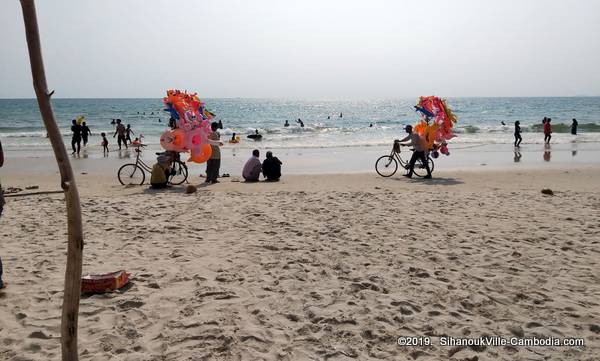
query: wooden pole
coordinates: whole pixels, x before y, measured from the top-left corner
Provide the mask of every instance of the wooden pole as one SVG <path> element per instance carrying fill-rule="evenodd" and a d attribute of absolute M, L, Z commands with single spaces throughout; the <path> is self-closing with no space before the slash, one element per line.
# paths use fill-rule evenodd
<path fill-rule="evenodd" d="M 66 204 L 68 229 L 68 247 L 62 310 L 61 333 L 62 361 L 78 361 L 77 344 L 78 316 L 81 286 L 83 244 L 83 235 L 81 206 L 73 172 L 62 137 L 54 117 L 50 99 L 54 92 L 48 92 L 43 61 L 36 13 L 34 0 L 20 0 L 22 7 L 34 87 L 43 121 L 48 133 L 61 176 L 61 187 L 64 191 Z"/>

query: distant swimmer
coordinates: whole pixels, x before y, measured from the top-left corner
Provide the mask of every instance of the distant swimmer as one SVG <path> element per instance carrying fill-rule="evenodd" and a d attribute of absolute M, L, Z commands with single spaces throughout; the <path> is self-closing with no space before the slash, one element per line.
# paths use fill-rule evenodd
<path fill-rule="evenodd" d="M 330 118 L 329 114 L 327 117 L 328 121 Z"/>
<path fill-rule="evenodd" d="M 285 120 L 284 128 L 285 127 L 289 127 L 290 125 L 288 121 L 289 120 Z"/>
<path fill-rule="evenodd" d="M 303 121 L 299 118 L 298 117 L 297 123 L 301 126 L 299 127 L 304 127 L 304 125 Z"/>
<path fill-rule="evenodd" d="M 369 126 L 371 129 L 373 126 L 372 122 Z"/>
<path fill-rule="evenodd" d="M 342 112 L 341 111 L 339 117 L 342 118 L 343 116 Z"/>
<path fill-rule="evenodd" d="M 501 121 L 501 125 L 505 126 L 506 125 L 504 121 Z"/>
<path fill-rule="evenodd" d="M 113 125 L 117 124 L 116 123 L 116 120 L 114 119 L 113 118 L 110 124 Z"/>
<path fill-rule="evenodd" d="M 218 123 L 218 129 L 223 129 L 223 124 L 221 120 L 219 120 Z"/>
<path fill-rule="evenodd" d="M 254 139 L 256 141 L 258 141 L 262 139 L 262 135 L 260 134 L 259 133 L 258 129 L 256 129 L 254 134 L 251 134 L 247 136 L 247 138 Z"/>
<path fill-rule="evenodd" d="M 232 135 L 231 140 L 230 138 L 229 143 L 239 143 L 240 139 L 240 137 L 236 135 L 235 131 Z"/>

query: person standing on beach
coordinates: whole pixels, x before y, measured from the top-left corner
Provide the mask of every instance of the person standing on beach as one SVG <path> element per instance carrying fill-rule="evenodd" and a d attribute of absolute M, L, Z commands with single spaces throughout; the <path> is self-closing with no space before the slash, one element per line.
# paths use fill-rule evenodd
<path fill-rule="evenodd" d="M 4 203 L 5 205 L 4 198 L 4 193 L 0 182 L 0 217 L 1 217 L 3 209 Z M 4 158 L 1 141 L 0 142 L 0 168 L 2 167 L 4 162 Z M 0 272 L 0 277 L 1 275 L 1 271 Z M 0 268 L 1 269 L 1 265 Z M 0 281 L 1 283 L 1 279 Z"/>
<path fill-rule="evenodd" d="M 551 118 L 547 118 L 544 124 L 544 126 L 543 128 L 545 137 L 544 138 L 545 144 L 550 144 L 551 136 L 552 131 L 550 121 L 551 123 Z"/>
<path fill-rule="evenodd" d="M 86 147 L 88 142 L 88 135 L 92 135 L 91 131 L 87 125 L 86 126 L 86 122 L 82 122 L 81 127 L 81 134 L 83 142 L 83 146 Z"/>
<path fill-rule="evenodd" d="M 259 150 L 253 150 L 252 155 L 249 159 L 244 166 L 243 170 L 242 175 L 246 182 L 255 182 L 259 181 L 259 177 L 261 172 L 262 165 L 259 159 Z"/>
<path fill-rule="evenodd" d="M 520 121 L 515 121 L 514 126 L 515 126 L 514 133 L 515 140 L 514 145 L 515 147 L 519 147 L 522 140 L 521 133 Z"/>
<path fill-rule="evenodd" d="M 574 118 L 572 119 L 571 130 L 571 134 L 573 135 L 577 135 L 577 131 L 578 123 L 576 119 Z"/>
<path fill-rule="evenodd" d="M 131 143 L 131 137 L 132 133 L 133 135 L 135 134 L 132 130 L 130 126 L 130 124 L 127 124 L 125 132 L 126 132 L 126 142 L 128 141 L 130 145 Z"/>
<path fill-rule="evenodd" d="M 73 152 L 71 153 L 73 154 L 77 153 L 78 155 L 80 152 L 82 136 L 82 129 L 81 125 L 77 124 L 77 120 L 73 119 L 71 129 L 73 133 L 71 143 Z"/>
<path fill-rule="evenodd" d="M 412 146 L 414 149 L 412 156 L 409 162 L 409 172 L 403 176 L 412 178 L 416 161 L 420 159 L 423 165 L 425 165 L 427 171 L 427 175 L 423 178 L 428 179 L 432 178 L 430 169 L 427 158 L 425 154 L 426 148 L 423 138 L 418 134 L 414 133 L 410 124 L 405 127 L 405 132 L 409 134 L 401 140 L 395 140 L 404 146 Z M 407 141 L 410 141 L 410 143 L 402 143 Z"/>
<path fill-rule="evenodd" d="M 126 139 L 126 129 L 124 125 L 122 124 L 120 119 L 117 119 L 116 124 L 116 129 L 113 138 L 117 136 L 118 133 L 118 137 L 117 140 L 119 149 L 120 151 L 122 146 L 121 144 L 123 143 L 127 149 L 128 147 Z"/>
<path fill-rule="evenodd" d="M 211 154 L 210 159 L 208 159 L 206 169 L 206 179 L 205 183 L 216 184 L 214 183 L 219 183 L 218 179 L 220 167 L 221 159 L 220 149 L 218 145 L 211 144 L 212 151 Z M 208 135 L 208 139 L 215 141 L 220 141 L 220 135 L 217 131 L 219 128 L 219 124 L 216 122 L 212 122 L 211 127 L 212 132 Z"/>
<path fill-rule="evenodd" d="M 103 154 L 105 157 L 108 156 L 109 151 L 108 146 L 108 141 L 106 137 L 106 133 L 104 132 L 101 133 L 102 139 L 102 140 L 101 144 L 103 148 Z"/>

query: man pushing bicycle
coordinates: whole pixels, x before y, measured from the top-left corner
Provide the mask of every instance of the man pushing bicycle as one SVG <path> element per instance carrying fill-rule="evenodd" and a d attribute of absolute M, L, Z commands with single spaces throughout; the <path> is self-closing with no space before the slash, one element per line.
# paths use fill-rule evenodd
<path fill-rule="evenodd" d="M 414 172 L 414 167 L 417 160 L 420 159 L 422 163 L 425 167 L 427 171 L 427 175 L 423 178 L 427 179 L 431 179 L 431 172 L 426 154 L 426 150 L 427 151 L 424 139 L 418 134 L 413 132 L 413 129 L 411 125 L 406 125 L 405 130 L 408 135 L 404 138 L 400 140 L 394 140 L 398 143 L 403 146 L 410 146 L 414 148 L 412 156 L 409 162 L 408 169 L 408 173 L 403 176 L 411 178 Z M 403 143 L 409 141 L 409 143 Z"/>

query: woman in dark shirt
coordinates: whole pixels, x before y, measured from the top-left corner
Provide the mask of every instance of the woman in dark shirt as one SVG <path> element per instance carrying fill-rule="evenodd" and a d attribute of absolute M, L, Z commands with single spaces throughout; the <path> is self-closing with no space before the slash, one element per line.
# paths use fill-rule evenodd
<path fill-rule="evenodd" d="M 515 121 L 515 127 L 514 134 L 515 140 L 514 145 L 515 147 L 519 147 L 522 140 L 521 133 L 520 123 L 519 121 Z"/>

